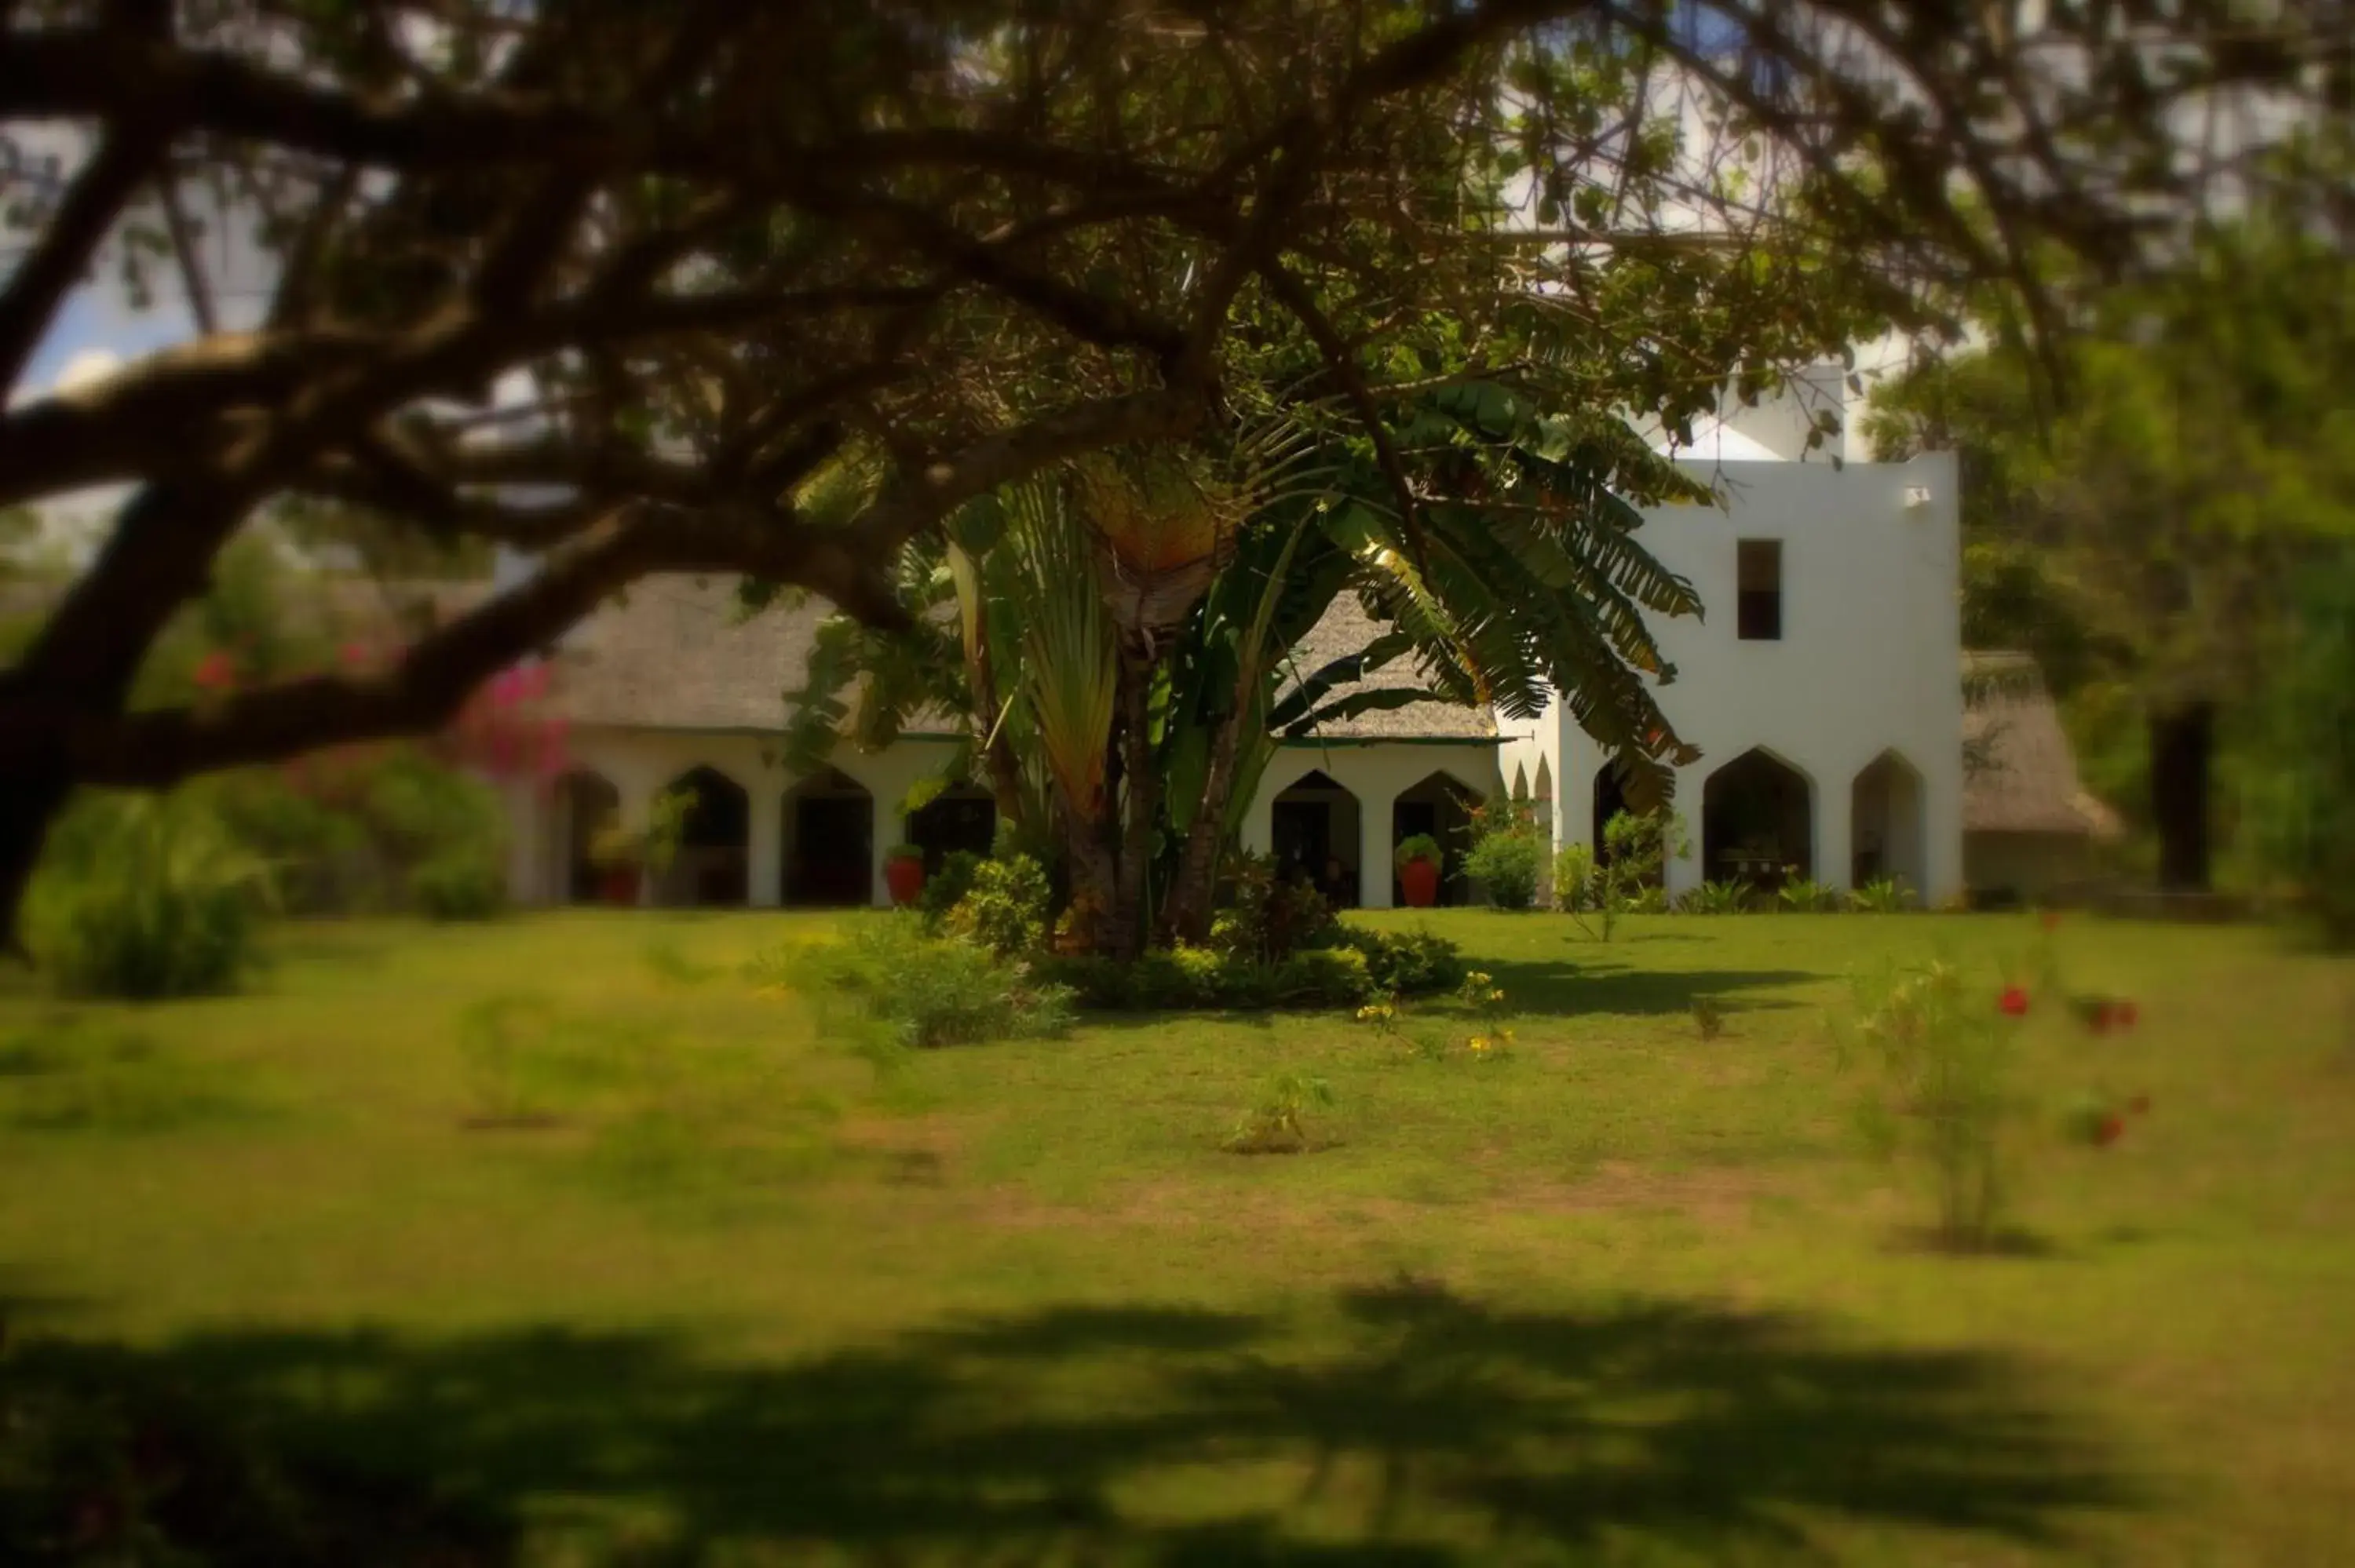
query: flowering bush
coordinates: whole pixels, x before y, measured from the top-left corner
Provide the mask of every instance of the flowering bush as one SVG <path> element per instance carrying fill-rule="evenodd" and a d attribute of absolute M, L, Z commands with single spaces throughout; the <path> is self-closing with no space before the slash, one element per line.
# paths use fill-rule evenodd
<path fill-rule="evenodd" d="M 1912 972 L 1885 974 L 1857 984 L 1854 1024 L 1843 1041 L 1843 1055 L 1864 1052 L 1877 1059 L 1878 1074 L 1859 1106 L 1859 1126 L 1873 1148 L 1885 1158 L 1915 1160 L 1928 1171 L 1936 1195 L 1941 1242 L 1966 1251 L 1983 1248 L 1992 1241 L 2008 1197 L 2008 1139 L 2022 1107 L 2013 1085 L 2019 1017 L 2027 1012 L 2027 993 L 2017 984 L 1993 993 L 1968 983 L 1960 970 L 1943 961 Z"/>

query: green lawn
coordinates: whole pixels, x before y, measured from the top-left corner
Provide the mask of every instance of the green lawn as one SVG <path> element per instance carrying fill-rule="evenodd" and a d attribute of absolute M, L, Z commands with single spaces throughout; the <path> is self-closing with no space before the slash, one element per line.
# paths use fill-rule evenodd
<path fill-rule="evenodd" d="M 1945 951 L 1987 972 L 2031 937 L 2024 919 L 1857 916 L 1643 920 L 1605 948 L 1553 916 L 1438 916 L 1520 1008 L 1508 1059 L 1433 1058 L 1335 1016 L 1106 1021 L 1060 1040 L 879 1060 L 822 1040 L 805 1000 L 755 992 L 738 967 L 758 949 L 826 937 L 811 916 L 562 914 L 477 929 L 368 925 L 293 927 L 250 996 L 149 1009 L 61 1006 L 22 988 L 0 994 L 0 1277 L 16 1357 L 166 1382 L 260 1443 L 444 1499 L 535 1563 L 2048 1563 L 2323 1564 L 2355 1561 L 2355 967 L 2286 949 L 2275 936 L 2071 922 L 2057 936 L 2073 984 L 2136 995 L 2143 1027 L 2099 1042 L 2031 1013 L 2030 1086 L 2049 1108 L 2098 1083 L 2155 1102 L 2114 1149 L 2068 1146 L 2042 1117 L 2025 1147 L 2019 1216 L 2030 1242 L 2000 1257 L 1945 1257 L 1908 1242 L 1929 1202 L 1918 1181 L 1861 1155 L 1825 1022 L 1848 968 Z M 1245 1159 L 1219 1145 L 1258 1084 L 1284 1068 L 1330 1082 L 1316 1153 Z M 1696 991 L 1726 999 L 1728 1033 L 1703 1043 L 1689 1013 Z M 1465 1033 L 1451 1008 L 1423 1007 L 1409 1028 Z"/>

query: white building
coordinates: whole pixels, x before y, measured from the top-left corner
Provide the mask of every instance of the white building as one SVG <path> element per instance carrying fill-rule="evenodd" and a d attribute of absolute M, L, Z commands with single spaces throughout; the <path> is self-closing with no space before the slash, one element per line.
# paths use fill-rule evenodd
<path fill-rule="evenodd" d="M 1788 405 L 1732 412 L 1684 461 L 1721 487 L 1726 505 L 1666 507 L 1646 514 L 1643 543 L 1699 589 L 1707 616 L 1656 627 L 1678 678 L 1658 694 L 1679 734 L 1704 752 L 1676 781 L 1692 852 L 1668 868 L 1670 893 L 1733 875 L 1770 881 L 1788 868 L 1839 887 L 1893 874 L 1934 904 L 1964 891 L 1964 710 L 1960 671 L 1956 465 L 1943 454 L 1894 465 L 1832 461 L 1806 450 L 1806 417 Z M 584 625 L 559 658 L 556 689 L 570 721 L 571 771 L 550 795 L 517 791 L 515 894 L 527 903 L 592 895 L 587 824 L 610 809 L 636 824 L 657 792 L 683 782 L 698 790 L 688 845 L 654 897 L 663 902 L 808 904 L 882 902 L 884 854 L 904 837 L 937 849 L 988 842 L 992 809 L 981 790 L 959 791 L 903 824 L 896 805 L 914 781 L 939 769 L 952 737 L 914 736 L 870 756 L 846 746 L 821 776 L 789 778 L 781 762 L 778 731 L 819 609 L 774 610 L 738 624 L 725 580 L 652 579 Z M 1499 725 L 1494 714 L 1427 701 L 1347 723 L 1312 741 L 1285 744 L 1248 811 L 1245 842 L 1317 867 L 1337 860 L 1368 907 L 1393 903 L 1391 845 L 1410 832 L 1449 832 L 1467 801 L 1511 791 L 1543 807 L 1558 842 L 1593 841 L 1615 803 L 1604 756 L 1557 704 L 1539 720 Z M 1373 630 L 1348 599 L 1314 632 L 1303 663 L 1353 652 Z"/>

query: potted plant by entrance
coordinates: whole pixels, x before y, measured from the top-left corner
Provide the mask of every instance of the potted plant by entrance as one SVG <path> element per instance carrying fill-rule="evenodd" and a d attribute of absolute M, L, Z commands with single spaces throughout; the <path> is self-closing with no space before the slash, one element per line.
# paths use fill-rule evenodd
<path fill-rule="evenodd" d="M 887 858 L 885 872 L 887 886 L 894 905 L 902 908 L 914 904 L 922 893 L 925 879 L 924 853 L 921 846 L 911 843 L 901 843 L 891 849 Z"/>
<path fill-rule="evenodd" d="M 598 887 L 600 899 L 607 905 L 628 906 L 637 904 L 645 863 L 644 835 L 629 832 L 616 823 L 610 823 L 599 829 L 591 839 L 588 857 L 599 874 Z"/>
<path fill-rule="evenodd" d="M 1442 849 L 1433 836 L 1421 833 L 1408 836 L 1397 845 L 1393 855 L 1404 900 L 1410 907 L 1427 908 L 1435 906 L 1442 874 Z"/>

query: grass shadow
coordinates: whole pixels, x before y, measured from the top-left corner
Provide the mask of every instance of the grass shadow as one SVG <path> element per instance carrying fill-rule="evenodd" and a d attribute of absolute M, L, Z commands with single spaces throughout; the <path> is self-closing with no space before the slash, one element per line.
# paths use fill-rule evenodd
<path fill-rule="evenodd" d="M 1774 1550 L 1811 1557 L 1810 1517 L 2041 1542 L 2065 1541 L 2064 1516 L 2135 1502 L 2134 1489 L 2017 1365 L 1987 1355 L 1860 1345 L 1814 1323 L 1652 1299 L 1592 1312 L 1504 1310 L 1424 1281 L 1345 1293 L 1311 1322 L 1155 1305 L 1059 1307 L 947 1326 L 783 1366 L 715 1361 L 676 1336 L 547 1329 L 417 1342 L 378 1332 L 220 1331 L 146 1351 L 44 1341 L 20 1346 L 0 1372 L 16 1389 L 172 1390 L 287 1473 L 280 1501 L 316 1527 L 357 1508 L 360 1528 L 381 1528 L 387 1498 L 400 1520 L 451 1521 L 500 1553 L 432 1560 L 488 1563 L 534 1530 L 589 1544 L 579 1561 L 610 1561 L 613 1519 L 634 1520 L 629 1562 L 690 1562 L 765 1547 L 782 1559 L 895 1564 L 954 1561 L 1485 1563 L 1505 1543 L 1548 1561 L 1651 1543 L 1708 1562 Z M 244 1541 L 197 1542 L 234 1562 Z"/>
<path fill-rule="evenodd" d="M 1521 960 L 1498 959 L 1485 965 L 1521 1012 L 1570 1015 L 1597 1013 L 1659 1015 L 1689 1012 L 1697 998 L 1715 999 L 1729 1015 L 1794 1008 L 1801 1003 L 1753 993 L 1823 980 L 1821 974 L 1793 969 L 1723 970 L 1701 969 L 1650 970 L 1605 962 L 1579 963 L 1552 959 Z"/>

